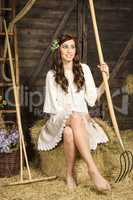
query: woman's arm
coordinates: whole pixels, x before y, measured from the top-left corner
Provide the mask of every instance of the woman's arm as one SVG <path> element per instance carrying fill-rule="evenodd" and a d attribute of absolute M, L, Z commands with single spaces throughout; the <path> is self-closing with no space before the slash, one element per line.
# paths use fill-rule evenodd
<path fill-rule="evenodd" d="M 54 79 L 54 75 L 52 71 L 51 70 L 47 73 L 46 80 L 45 96 L 45 99 L 44 104 L 43 111 L 47 113 L 51 113 L 55 114 L 58 110 L 57 99 L 57 87 Z"/>
<path fill-rule="evenodd" d="M 100 83 L 102 84 L 97 88 L 97 99 L 99 102 L 100 98 L 104 92 L 105 91 L 104 82 Z M 102 72 L 106 73 L 107 77 L 108 80 L 109 78 L 109 68 L 107 64 L 105 63 L 101 65 L 98 65 L 98 67 L 101 71 Z"/>
<path fill-rule="evenodd" d="M 88 65 L 84 64 L 82 64 L 83 68 L 82 68 L 84 73 L 85 83 L 85 98 L 87 102 L 88 105 L 92 107 L 94 106 L 97 99 L 97 88 L 96 88 L 94 80 L 90 69 Z"/>

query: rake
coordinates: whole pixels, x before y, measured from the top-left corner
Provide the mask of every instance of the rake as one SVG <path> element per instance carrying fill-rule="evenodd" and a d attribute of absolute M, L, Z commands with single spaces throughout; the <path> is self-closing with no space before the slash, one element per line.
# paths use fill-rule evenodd
<path fill-rule="evenodd" d="M 131 151 L 125 150 L 125 148 L 122 141 L 120 133 L 117 122 L 115 115 L 112 101 L 109 86 L 105 71 L 104 73 L 103 71 L 102 74 L 103 80 L 105 88 L 105 89 L 108 105 L 109 110 L 113 126 L 116 134 L 120 143 L 121 149 L 122 147 L 122 152 L 120 155 L 120 171 L 118 176 L 115 181 L 115 182 L 119 182 L 123 179 L 128 175 L 130 174 L 133 168 L 133 155 Z M 101 45 L 98 30 L 95 13 L 94 5 L 93 0 L 88 0 L 89 5 L 90 9 L 93 26 L 95 37 L 97 48 L 100 64 L 102 64 L 104 63 L 104 59 Z"/>

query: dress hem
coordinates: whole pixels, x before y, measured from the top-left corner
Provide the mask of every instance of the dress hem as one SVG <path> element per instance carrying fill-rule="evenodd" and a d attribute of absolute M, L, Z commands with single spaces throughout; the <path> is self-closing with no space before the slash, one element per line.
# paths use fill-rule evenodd
<path fill-rule="evenodd" d="M 48 151 L 54 149 L 62 139 L 63 131 L 65 127 L 66 122 L 70 115 L 71 114 L 67 114 L 65 117 L 65 118 L 62 124 L 62 127 L 61 127 L 59 132 L 57 136 L 56 134 L 56 136 L 52 142 L 53 143 L 47 144 L 45 144 L 41 142 L 40 143 L 38 139 L 38 150 L 41 151 Z"/>

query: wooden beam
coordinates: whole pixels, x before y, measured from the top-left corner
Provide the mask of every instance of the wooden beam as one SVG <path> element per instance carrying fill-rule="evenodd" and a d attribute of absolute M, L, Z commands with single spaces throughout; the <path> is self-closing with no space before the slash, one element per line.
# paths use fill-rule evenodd
<path fill-rule="evenodd" d="M 124 64 L 126 60 L 127 55 L 128 55 L 130 50 L 132 49 L 133 45 L 133 35 L 132 35 L 129 40 L 126 46 L 120 56 L 116 64 L 116 65 L 112 71 L 110 75 L 110 78 L 109 80 L 110 86 L 116 76 L 120 69 Z M 101 87 L 104 87 L 104 83 L 103 84 L 102 82 Z M 104 94 L 103 92 L 102 96 Z"/>
<path fill-rule="evenodd" d="M 0 32 L 2 32 L 2 10 L 0 10 Z M 2 41 L 0 44 L 0 51 L 2 54 Z M 2 8 L 2 0 L 0 0 L 0 8 Z"/>
<path fill-rule="evenodd" d="M 82 0 L 82 1 L 77 0 L 77 33 L 78 43 L 79 51 L 79 55 L 81 62 L 87 63 L 87 29 L 86 14 L 86 0 Z"/>
<path fill-rule="evenodd" d="M 20 82 L 20 76 L 19 61 L 18 46 L 18 39 L 17 34 L 16 23 L 14 26 L 14 50 L 15 56 L 14 54 L 15 60 L 15 64 L 16 70 L 15 68 L 16 73 L 15 71 L 16 77 L 16 84 L 19 88 Z M 13 13 L 12 11 L 13 19 L 14 19 L 16 15 L 16 10 L 17 0 L 14 0 L 12 4 L 12 9 Z M 18 94 L 19 96 L 19 92 L 18 90 Z"/>
<path fill-rule="evenodd" d="M 87 63 L 87 56 L 88 50 L 87 52 L 88 48 L 87 35 L 88 35 L 87 32 L 87 26 L 86 17 L 87 9 L 86 11 L 87 5 L 86 4 L 86 0 L 83 0 L 83 25 L 82 30 L 83 28 L 83 34 L 82 32 L 83 36 L 83 53 L 82 57 L 83 55 L 82 60 L 83 63 Z"/>
<path fill-rule="evenodd" d="M 71 4 L 69 9 L 68 9 L 60 23 L 53 36 L 50 43 L 49 44 L 47 48 L 43 54 L 43 55 L 39 63 L 36 68 L 36 70 L 31 73 L 29 81 L 30 88 L 31 88 L 33 83 L 35 83 L 36 80 L 39 73 L 41 73 L 42 70 L 44 66 L 44 64 L 46 60 L 49 56 L 51 52 L 50 49 L 51 44 L 54 39 L 58 37 L 59 34 L 66 24 L 67 20 L 68 20 L 71 13 L 75 7 L 77 2 L 78 1 L 73 0 L 73 3 Z"/>
<path fill-rule="evenodd" d="M 113 80 L 119 71 L 121 67 L 122 65 L 123 67 L 123 65 L 126 60 L 126 58 L 130 50 L 132 49 L 133 45 L 133 35 L 132 35 L 123 51 L 118 60 L 115 67 L 114 68 L 110 76 L 110 82 Z"/>
<path fill-rule="evenodd" d="M 0 32 L 2 32 L 2 9 L 0 9 Z M 0 0 L 0 8 L 2 8 L 2 1 Z"/>
<path fill-rule="evenodd" d="M 79 0 L 77 0 L 77 32 L 78 46 L 79 50 L 78 48 L 79 53 L 79 57 L 82 62 L 83 48 L 83 28 L 82 30 L 83 26 L 83 1 Z"/>

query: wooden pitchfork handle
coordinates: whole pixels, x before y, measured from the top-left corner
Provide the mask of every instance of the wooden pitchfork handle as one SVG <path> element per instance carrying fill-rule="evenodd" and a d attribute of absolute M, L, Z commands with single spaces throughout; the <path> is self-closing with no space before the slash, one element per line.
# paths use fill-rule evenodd
<path fill-rule="evenodd" d="M 108 105 L 109 110 L 113 126 L 120 143 L 120 144 L 122 148 L 124 152 L 125 150 L 121 137 L 118 126 L 115 115 L 112 101 L 109 87 L 107 77 L 105 73 L 103 72 L 102 71 L 103 82 L 104 80 L 105 89 Z M 97 48 L 100 64 L 103 64 L 104 62 L 104 60 L 101 46 L 98 30 L 96 19 L 94 5 L 93 0 L 88 0 L 90 8 L 91 15 L 92 19 L 93 26 L 95 37 Z"/>

